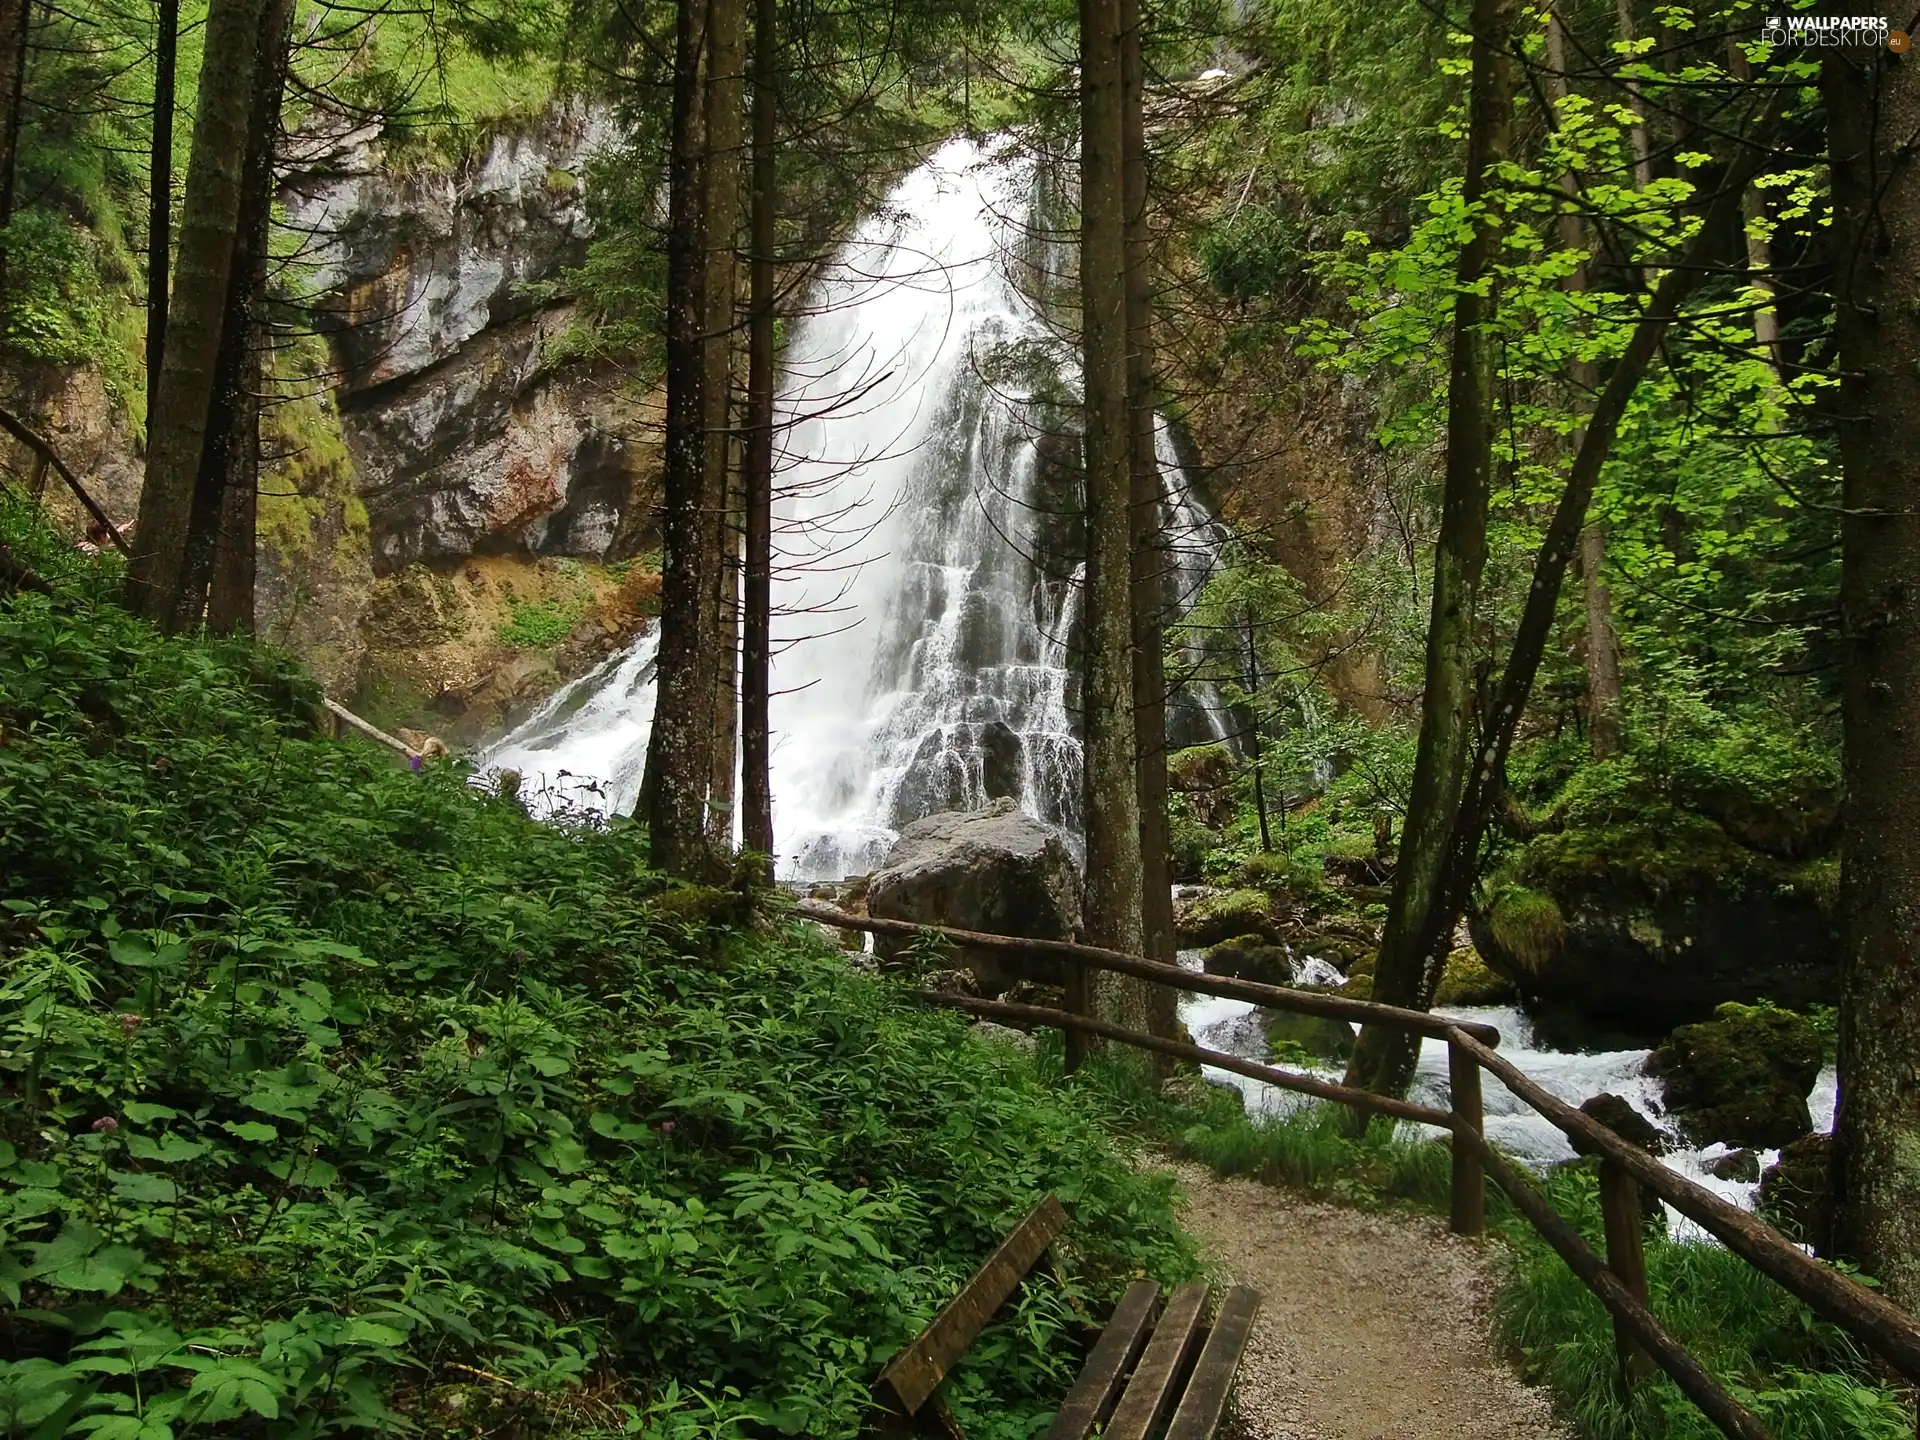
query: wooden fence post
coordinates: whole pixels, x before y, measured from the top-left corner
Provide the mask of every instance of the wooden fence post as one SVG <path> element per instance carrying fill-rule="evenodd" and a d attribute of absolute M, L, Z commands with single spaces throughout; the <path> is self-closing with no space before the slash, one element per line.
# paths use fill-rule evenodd
<path fill-rule="evenodd" d="M 1643 1247 L 1642 1210 L 1637 1179 L 1610 1159 L 1603 1159 L 1598 1177 L 1604 1226 L 1608 1267 L 1633 1298 L 1644 1306 L 1649 1299 Z M 1614 1328 L 1622 1386 L 1628 1389 L 1653 1372 L 1653 1360 L 1616 1318 Z"/>
<path fill-rule="evenodd" d="M 1451 1228 L 1457 1234 L 1476 1236 L 1483 1234 L 1485 1205 L 1483 1164 L 1475 1147 L 1455 1141 L 1452 1145 Z M 1456 1134 L 1463 1126 L 1477 1136 L 1483 1134 L 1484 1123 L 1481 1073 L 1478 1061 L 1460 1046 L 1449 1043 L 1450 1107 Z"/>
<path fill-rule="evenodd" d="M 1091 1012 L 1087 967 L 1077 959 L 1067 959 L 1064 963 L 1063 1008 L 1069 1013 L 1081 1016 L 1090 1016 Z M 1088 1048 L 1088 1037 L 1084 1032 L 1067 1027 L 1063 1032 L 1065 1045 L 1064 1071 L 1068 1074 L 1076 1072 L 1085 1061 Z"/>

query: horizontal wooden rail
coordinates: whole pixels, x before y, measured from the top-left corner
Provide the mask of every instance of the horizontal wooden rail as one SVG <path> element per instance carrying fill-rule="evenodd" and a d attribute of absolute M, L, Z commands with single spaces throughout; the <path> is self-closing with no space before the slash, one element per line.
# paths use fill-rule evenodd
<path fill-rule="evenodd" d="M 1635 1179 L 1832 1323 L 1839 1325 L 1911 1381 L 1920 1384 L 1920 1323 L 1888 1300 L 1805 1253 L 1769 1225 L 1666 1166 L 1577 1109 L 1552 1096 L 1513 1064 L 1462 1030 L 1452 1042 L 1469 1053 L 1512 1092 L 1584 1148 L 1614 1162 Z"/>
<path fill-rule="evenodd" d="M 1058 1009 L 982 999 L 941 991 L 924 990 L 916 992 L 924 1001 L 1024 1028 L 1047 1027 L 1074 1030 L 1236 1073 L 1286 1089 L 1404 1120 L 1452 1129 L 1452 1119 L 1448 1112 L 1387 1096 L 1375 1094 L 1191 1044 L 1145 1035 L 1105 1021 Z"/>
<path fill-rule="evenodd" d="M 411 761 L 422 759 L 421 753 L 397 738 L 387 733 L 350 711 L 330 697 L 323 697 L 323 704 L 336 720 L 373 740 L 394 750 Z"/>
<path fill-rule="evenodd" d="M 1574 1229 L 1528 1181 L 1480 1135 L 1466 1128 L 1456 1129 L 1454 1143 L 1471 1148 L 1490 1177 L 1575 1274 L 1675 1383 L 1724 1433 L 1739 1440 L 1768 1440 L 1768 1432 L 1756 1416 L 1739 1404 L 1662 1325 Z"/>
<path fill-rule="evenodd" d="M 803 917 L 839 928 L 911 938 L 934 936 L 960 945 L 1053 959 L 1121 973 L 1184 991 L 1242 1000 L 1264 1007 L 1361 1023 L 1374 1023 L 1444 1041 L 1456 1029 L 1490 1046 L 1499 1044 L 1498 1028 L 1474 1022 L 1453 1021 L 1430 1013 L 1187 970 L 1119 952 L 1065 941 L 1011 937 L 912 922 L 853 915 L 818 901 L 800 900 L 794 910 Z"/>

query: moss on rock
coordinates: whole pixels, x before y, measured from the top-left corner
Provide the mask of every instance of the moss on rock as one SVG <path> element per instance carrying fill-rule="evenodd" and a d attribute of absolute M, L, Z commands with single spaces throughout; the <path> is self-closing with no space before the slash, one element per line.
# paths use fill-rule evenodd
<path fill-rule="evenodd" d="M 1696 1143 L 1723 1142 L 1737 1147 L 1776 1148 L 1789 1144 L 1813 1129 L 1807 1099 L 1818 1077 L 1824 1053 L 1819 1033 L 1804 1017 L 1770 1005 L 1749 1006 L 1731 1003 L 1720 1006 L 1711 1021 L 1679 1027 L 1648 1059 L 1647 1072 L 1661 1079 L 1667 1108 L 1687 1137 Z"/>
<path fill-rule="evenodd" d="M 1184 946 L 1209 946 L 1238 936 L 1257 935 L 1270 939 L 1278 937 L 1277 923 L 1270 898 L 1263 890 L 1240 888 L 1231 891 L 1207 893 L 1190 900 L 1179 907 L 1175 918 L 1179 943 Z"/>
<path fill-rule="evenodd" d="M 1527 969 L 1538 972 L 1558 954 L 1566 940 L 1566 924 L 1558 904 L 1550 894 L 1514 884 L 1499 893 L 1488 915 L 1488 926 L 1498 945 Z"/>
<path fill-rule="evenodd" d="M 1517 993 L 1513 983 L 1489 969 L 1476 948 L 1470 945 L 1457 948 L 1449 956 L 1435 998 L 1435 1004 L 1450 1006 L 1475 1006 L 1509 1004 L 1516 999 Z"/>

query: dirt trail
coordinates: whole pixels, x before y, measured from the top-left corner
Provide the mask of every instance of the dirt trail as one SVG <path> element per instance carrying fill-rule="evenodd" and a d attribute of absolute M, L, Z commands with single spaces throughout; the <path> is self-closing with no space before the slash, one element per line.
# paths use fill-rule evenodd
<path fill-rule="evenodd" d="M 1239 1380 L 1240 1433 L 1247 1440 L 1567 1440 L 1571 1432 L 1555 1419 L 1547 1395 L 1522 1384 L 1491 1346 L 1489 1318 L 1490 1281 L 1481 1247 L 1453 1236 L 1437 1221 L 1401 1213 L 1371 1213 L 1322 1205 L 1272 1187 L 1244 1180 L 1222 1180 L 1193 1165 L 1174 1165 L 1188 1196 L 1184 1223 L 1236 1280 L 1257 1287 L 1264 1299 Z"/>

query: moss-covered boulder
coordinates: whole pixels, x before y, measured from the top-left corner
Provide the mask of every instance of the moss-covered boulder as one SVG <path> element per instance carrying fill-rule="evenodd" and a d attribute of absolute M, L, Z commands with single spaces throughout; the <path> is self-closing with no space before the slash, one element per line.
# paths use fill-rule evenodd
<path fill-rule="evenodd" d="M 1238 937 L 1253 935 L 1272 940 L 1279 939 L 1279 920 L 1269 895 L 1261 890 L 1245 887 L 1231 890 L 1205 890 L 1182 897 L 1177 901 L 1175 919 L 1178 944 L 1192 948 L 1211 946 Z"/>
<path fill-rule="evenodd" d="M 1652 802 L 1538 836 L 1492 881 L 1490 901 L 1468 919 L 1473 941 L 1491 970 L 1509 980 L 1552 1033 L 1575 1041 L 1605 1033 L 1611 1044 L 1652 1042 L 1678 1025 L 1707 1020 L 1722 1003 L 1767 1000 L 1798 1009 L 1835 1000 L 1840 945 L 1833 907 L 1837 870 L 1831 857 L 1757 849 L 1705 814 Z"/>
<path fill-rule="evenodd" d="M 1435 1004 L 1443 1006 L 1482 1006 L 1510 1004 L 1517 998 L 1517 991 L 1511 981 L 1489 969 L 1476 948 L 1463 945 L 1450 953 L 1435 998 Z"/>
<path fill-rule="evenodd" d="M 1666 1109 L 1682 1132 L 1697 1145 L 1719 1141 L 1736 1147 L 1775 1148 L 1787 1145 L 1812 1131 L 1808 1100 L 1824 1058 L 1820 1035 L 1804 1017 L 1770 1006 L 1746 1006 L 1730 1003 L 1719 1007 L 1712 1021 L 1679 1027 L 1649 1058 L 1646 1070 L 1661 1081 Z"/>
<path fill-rule="evenodd" d="M 1278 986 L 1292 985 L 1298 973 L 1295 959 L 1287 947 L 1271 943 L 1261 935 L 1242 935 L 1216 945 L 1204 955 L 1203 965 L 1206 974 L 1232 977 Z"/>
<path fill-rule="evenodd" d="M 1344 1063 L 1352 1053 L 1355 1035 L 1351 1025 L 1338 1019 L 1277 1010 L 1262 1010 L 1261 1016 L 1270 1058 L 1276 1065 Z"/>

